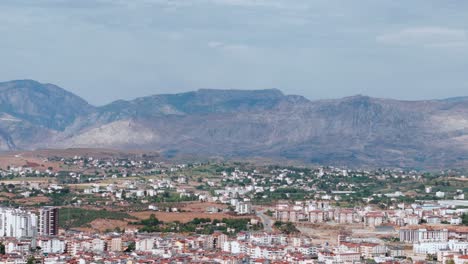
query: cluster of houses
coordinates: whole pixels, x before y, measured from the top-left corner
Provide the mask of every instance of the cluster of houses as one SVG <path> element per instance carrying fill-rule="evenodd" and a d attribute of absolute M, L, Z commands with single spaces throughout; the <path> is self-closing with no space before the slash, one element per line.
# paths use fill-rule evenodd
<path fill-rule="evenodd" d="M 397 209 L 387 210 L 376 210 L 374 207 L 338 208 L 331 206 L 329 201 L 319 200 L 310 200 L 306 201 L 299 201 L 292 204 L 286 201 L 277 203 L 275 213 L 276 220 L 284 222 L 307 222 L 317 224 L 332 222 L 340 224 L 362 224 L 368 227 L 375 227 L 383 225 L 403 226 L 408 225 L 417 225 L 421 223 L 458 225 L 462 224 L 462 220 L 461 216 L 468 211 L 467 209 L 456 209 L 450 208 L 445 205 L 436 203 L 428 204 L 399 204 Z"/>
<path fill-rule="evenodd" d="M 135 263 L 280 263 L 295 263 L 299 264 L 326 263 L 356 263 L 366 259 L 376 259 L 380 262 L 392 261 L 403 255 L 401 251 L 381 244 L 362 241 L 358 242 L 350 242 L 343 239 L 338 245 L 332 246 L 325 244 L 315 244 L 311 238 L 299 235 L 286 235 L 278 233 L 252 232 L 242 232 L 232 236 L 228 236 L 222 233 L 216 232 L 211 235 L 147 234 L 128 233 L 124 234 L 109 234 L 101 235 L 80 233 L 76 234 L 69 233 L 62 236 L 54 236 L 22 239 L 10 238 L 3 240 L 5 247 L 5 254 L 0 256 L 0 263 L 23 263 L 33 255 L 38 263 L 126 263 L 130 260 Z"/>
<path fill-rule="evenodd" d="M 447 263 L 448 260 L 452 260 L 456 263 L 465 263 L 468 258 L 468 227 L 464 226 L 429 225 L 415 225 L 413 226 L 407 226 L 399 229 L 399 238 L 401 242 L 408 244 L 412 244 L 413 252 L 414 254 L 423 255 L 431 255 L 436 257 L 434 258 L 443 263 Z"/>
<path fill-rule="evenodd" d="M 38 168 L 39 164 L 29 163 L 25 164 L 27 165 L 21 166 L 8 166 L 8 167 L 4 169 L 0 169 L 0 177 L 4 178 L 7 177 L 25 177 L 29 176 L 46 177 L 56 177 L 58 174 L 55 172 L 53 172 L 52 168 Z"/>
<path fill-rule="evenodd" d="M 95 203 L 98 196 L 108 204 L 112 202 L 121 205 L 126 201 L 145 206 L 150 210 L 160 210 L 160 198 L 177 196 L 179 201 L 197 201 L 226 204 L 229 209 L 220 209 L 214 205 L 205 209 L 216 214 L 219 210 L 231 210 L 240 215 L 250 215 L 258 221 L 252 203 L 258 197 L 265 199 L 282 188 L 294 188 L 312 196 L 298 201 L 287 200 L 291 193 L 281 192 L 286 200 L 272 200 L 274 206 L 258 206 L 258 216 L 265 222 L 263 213 L 270 209 L 272 223 L 276 221 L 315 228 L 327 226 L 335 228 L 345 227 L 368 232 L 368 236 L 362 237 L 344 233 L 325 242 L 316 240 L 311 236 L 273 232 L 243 232 L 229 235 L 218 232 L 210 235 L 165 233 L 161 234 L 144 234 L 129 229 L 122 233 L 95 234 L 75 231 L 57 232 L 57 216 L 54 208 L 43 208 L 37 213 L 15 208 L 0 208 L 0 263 L 27 263 L 32 256 L 36 263 L 223 263 L 293 263 L 308 264 L 363 263 L 370 259 L 378 263 L 409 263 L 408 257 L 424 260 L 429 256 L 442 262 L 452 261 L 456 264 L 468 263 L 468 228 L 463 226 L 463 214 L 468 212 L 463 190 L 456 190 L 452 200 L 444 200 L 449 194 L 426 185 L 423 193 L 436 197 L 438 201 L 405 203 L 396 200 L 406 195 L 398 190 L 383 194 L 373 194 L 363 199 L 367 206 L 339 207 L 336 202 L 359 191 L 358 183 L 342 181 L 337 183 L 333 190 L 322 190 L 316 179 L 363 177 L 370 177 L 377 180 L 384 180 L 388 178 L 409 178 L 419 181 L 422 176 L 419 172 L 349 170 L 331 167 L 323 167 L 309 171 L 290 168 L 269 168 L 242 170 L 238 168 L 222 171 L 220 177 L 194 179 L 184 175 L 187 165 L 170 165 L 142 159 L 103 159 L 76 156 L 72 158 L 61 158 L 53 161 L 75 169 L 67 174 L 77 180 L 85 174 L 94 173 L 87 184 L 68 190 L 76 194 L 72 201 L 73 205 L 80 206 L 89 196 Z M 72 186 L 52 182 L 17 181 L 3 185 L 4 191 L 11 192 L 27 197 L 41 193 L 45 195 L 59 193 Z M 17 176 L 21 177 L 30 176 L 58 177 L 61 173 L 55 168 L 38 168 L 36 164 L 31 163 L 27 166 L 9 167 L 0 171 L 2 177 Z M 371 201 L 378 198 L 389 198 L 393 203 L 386 207 L 371 206 Z M 155 174 L 160 177 L 140 177 L 126 178 L 129 176 Z M 104 178 L 125 178 L 118 181 L 98 181 Z M 393 238 L 390 242 L 381 238 L 382 233 Z M 170 208 L 170 212 L 177 212 L 178 208 Z M 47 228 L 54 224 L 54 231 Z"/>
<path fill-rule="evenodd" d="M 124 177 L 140 175 L 150 175 L 159 174 L 167 172 L 175 172 L 186 167 L 186 164 L 166 164 L 162 162 L 156 161 L 151 157 L 121 158 L 104 157 L 99 158 L 91 156 L 57 157 L 51 157 L 35 162 L 29 161 L 17 154 L 17 158 L 25 159 L 23 166 L 15 166 L 11 165 L 4 168 L 0 168 L 0 177 L 57 177 L 62 173 L 66 173 L 75 178 L 78 178 L 84 175 L 92 176 L 96 179 L 111 177 Z"/>

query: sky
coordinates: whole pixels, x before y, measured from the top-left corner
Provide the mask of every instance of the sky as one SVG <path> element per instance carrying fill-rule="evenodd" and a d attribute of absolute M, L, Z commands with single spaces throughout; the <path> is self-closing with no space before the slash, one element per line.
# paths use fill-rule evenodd
<path fill-rule="evenodd" d="M 302 95 L 312 100 L 343 97 L 361 94 L 377 97 L 413 100 L 468 96 L 468 1 L 450 0 L 199 0 L 0 0 L 0 81 L 30 79 L 56 84 L 82 97 L 94 105 L 102 105 L 118 99 L 129 99 L 154 94 L 184 92 L 203 88 L 226 89 L 257 89 L 278 88 L 286 94 Z"/>

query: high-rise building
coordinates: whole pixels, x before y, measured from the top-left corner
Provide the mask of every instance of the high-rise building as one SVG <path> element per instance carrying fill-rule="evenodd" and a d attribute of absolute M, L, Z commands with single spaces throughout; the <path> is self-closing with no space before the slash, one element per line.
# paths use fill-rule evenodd
<path fill-rule="evenodd" d="M 21 209 L 5 208 L 0 208 L 0 237 L 13 237 L 18 238 L 31 237 L 35 237 L 37 233 L 37 216 L 31 212 L 25 211 Z"/>
<path fill-rule="evenodd" d="M 236 206 L 235 212 L 240 215 L 251 214 L 252 212 L 252 205 L 249 203 L 243 202 L 239 202 Z"/>
<path fill-rule="evenodd" d="M 39 235 L 46 236 L 54 236 L 58 235 L 58 218 L 59 216 L 57 207 L 44 207 L 40 210 L 39 215 Z"/>

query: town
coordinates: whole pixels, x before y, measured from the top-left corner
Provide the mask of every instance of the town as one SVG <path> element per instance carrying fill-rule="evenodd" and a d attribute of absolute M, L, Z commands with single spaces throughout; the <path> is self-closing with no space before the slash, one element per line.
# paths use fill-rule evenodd
<path fill-rule="evenodd" d="M 286 166 L 238 162 L 174 163 L 157 156 L 137 155 L 130 157 L 104 156 L 80 155 L 15 156 L 1 162 L 0 225 L 0 263 L 302 263 L 407 263 L 418 262 L 463 263 L 468 259 L 468 203 L 465 199 L 468 183 L 463 170 L 433 172 L 409 171 L 394 169 L 378 169 L 374 170 L 331 167 Z"/>
<path fill-rule="evenodd" d="M 468 1 L 442 0 L 333 1 L 329 0 L 0 0 L 0 264 L 468 264 Z"/>

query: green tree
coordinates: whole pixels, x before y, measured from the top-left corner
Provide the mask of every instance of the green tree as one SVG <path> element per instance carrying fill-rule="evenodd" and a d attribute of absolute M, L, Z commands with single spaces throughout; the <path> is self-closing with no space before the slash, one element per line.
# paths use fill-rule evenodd
<path fill-rule="evenodd" d="M 36 260 L 34 256 L 30 256 L 27 261 L 27 264 L 35 264 L 36 262 Z"/>
<path fill-rule="evenodd" d="M 131 242 L 127 247 L 127 249 L 123 252 L 131 252 L 135 251 L 136 247 L 136 243 L 135 242 Z"/>
<path fill-rule="evenodd" d="M 426 259 L 428 261 L 432 261 L 437 260 L 437 255 L 431 254 L 427 254 Z"/>
<path fill-rule="evenodd" d="M 462 216 L 462 224 L 464 225 L 468 225 L 468 214 L 464 213 Z"/>

